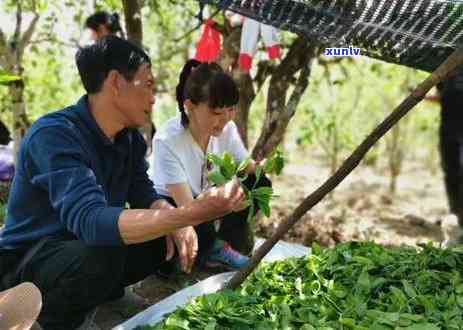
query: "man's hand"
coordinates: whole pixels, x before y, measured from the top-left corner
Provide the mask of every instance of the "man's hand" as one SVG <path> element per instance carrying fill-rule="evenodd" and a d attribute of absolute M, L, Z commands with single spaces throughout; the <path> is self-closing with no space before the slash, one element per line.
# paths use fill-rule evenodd
<path fill-rule="evenodd" d="M 218 187 L 214 187 L 206 191 L 199 195 L 197 199 L 206 202 L 207 208 L 210 212 L 213 218 L 218 218 L 239 209 L 243 207 L 243 203 L 245 198 L 245 194 L 242 188 L 238 179 L 234 177 L 234 179 L 230 181 L 224 185 Z"/>
<path fill-rule="evenodd" d="M 190 273 L 192 269 L 196 259 L 198 251 L 198 239 L 195 231 L 193 227 L 189 226 L 177 230 L 170 235 L 166 236 L 167 250 L 167 254 L 166 259 L 169 260 L 174 256 L 175 252 L 175 245 L 179 253 L 182 270 L 187 273 Z"/>
<path fill-rule="evenodd" d="M 164 199 L 160 199 L 155 201 L 150 205 L 150 209 L 157 210 L 165 210 L 172 209 L 175 207 Z M 172 259 L 175 253 L 175 250 L 174 241 L 170 234 L 166 236 L 166 259 L 167 261 Z"/>
<path fill-rule="evenodd" d="M 177 230 L 166 236 L 166 243 L 167 247 L 166 260 L 170 260 L 175 254 L 175 248 L 176 246 L 179 253 L 182 270 L 187 273 L 191 272 L 193 266 L 198 252 L 198 239 L 195 231 L 193 227 L 189 226 Z M 174 207 L 165 200 L 161 199 L 151 203 L 151 209 L 173 209 Z"/>

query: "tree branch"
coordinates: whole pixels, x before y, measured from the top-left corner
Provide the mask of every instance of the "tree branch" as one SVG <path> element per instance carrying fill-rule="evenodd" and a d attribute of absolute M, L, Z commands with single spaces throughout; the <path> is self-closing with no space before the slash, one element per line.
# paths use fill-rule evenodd
<path fill-rule="evenodd" d="M 18 52 L 20 56 L 22 56 L 24 52 L 25 49 L 31 40 L 33 34 L 40 16 L 39 15 L 38 13 L 35 13 L 33 19 L 24 33 L 19 43 L 18 48 Z"/>
<path fill-rule="evenodd" d="M 258 62 L 257 67 L 257 71 L 256 75 L 254 79 L 254 83 L 256 84 L 256 95 L 260 91 L 267 78 L 272 75 L 275 70 L 275 67 L 270 61 L 266 60 L 267 61 L 262 61 Z"/>
<path fill-rule="evenodd" d="M 60 40 L 59 40 L 54 37 L 45 37 L 43 38 L 31 40 L 28 44 L 29 45 L 36 45 L 38 44 L 47 42 L 52 43 L 59 44 L 59 45 L 71 48 L 79 48 L 80 46 L 78 42 L 77 41 L 71 42 L 67 42 Z"/>
<path fill-rule="evenodd" d="M 463 64 L 463 47 L 460 47 L 424 81 L 381 123 L 379 124 L 344 162 L 338 170 L 314 192 L 305 198 L 303 202 L 296 208 L 292 214 L 279 225 L 274 235 L 264 242 L 253 255 L 248 265 L 233 276 L 233 278 L 223 287 L 229 289 L 234 289 L 238 287 L 257 266 L 262 259 L 272 248 L 302 216 L 333 190 L 355 169 L 366 154 L 374 145 L 383 136 L 403 117 L 417 104 L 423 99 L 428 91 L 434 86 L 446 78 Z"/>
<path fill-rule="evenodd" d="M 286 106 L 285 112 L 286 118 L 291 118 L 294 114 L 301 99 L 309 84 L 309 78 L 311 73 L 312 61 L 313 57 L 311 57 L 311 60 L 307 62 L 301 70 L 298 80 Z"/>
<path fill-rule="evenodd" d="M 174 38 L 174 42 L 178 42 L 187 37 L 195 31 L 199 29 L 200 29 L 203 24 L 203 22 L 200 22 L 199 24 L 181 36 L 175 39 Z M 221 10 L 222 9 L 218 9 L 208 18 L 211 19 L 217 15 Z"/>
<path fill-rule="evenodd" d="M 12 40 L 13 44 L 12 48 L 15 50 L 18 49 L 18 45 L 20 42 L 20 37 L 22 21 L 22 0 L 18 0 L 17 2 L 16 19 L 16 24 L 15 29 Z"/>
<path fill-rule="evenodd" d="M 6 69 L 10 66 L 11 56 L 10 58 L 9 46 L 8 48 L 6 37 L 3 31 L 0 28 L 0 66 L 1 66 L 5 69 Z"/>

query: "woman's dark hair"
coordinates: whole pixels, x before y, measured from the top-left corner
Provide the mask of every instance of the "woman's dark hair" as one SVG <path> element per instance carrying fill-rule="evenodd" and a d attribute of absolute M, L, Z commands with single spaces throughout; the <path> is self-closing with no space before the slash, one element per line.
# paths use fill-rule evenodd
<path fill-rule="evenodd" d="M 212 108 L 221 108 L 233 106 L 237 104 L 239 99 L 239 91 L 233 79 L 227 74 L 223 70 L 217 63 L 202 63 L 196 60 L 192 59 L 185 64 L 180 75 L 178 84 L 176 90 L 176 96 L 181 117 L 182 126 L 187 127 L 189 123 L 184 107 L 185 100 L 189 99 L 193 104 L 206 103 Z"/>
<path fill-rule="evenodd" d="M 87 18 L 85 23 L 85 27 L 93 30 L 97 31 L 100 25 L 106 26 L 108 30 L 112 33 L 123 32 L 119 20 L 119 14 L 117 13 L 110 14 L 105 11 L 101 11 L 95 13 Z"/>

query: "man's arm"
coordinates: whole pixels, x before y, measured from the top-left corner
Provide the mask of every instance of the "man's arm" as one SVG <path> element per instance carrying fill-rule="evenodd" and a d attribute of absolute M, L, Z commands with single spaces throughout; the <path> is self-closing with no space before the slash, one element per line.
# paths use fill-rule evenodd
<path fill-rule="evenodd" d="M 240 203 L 244 198 L 244 194 L 237 182 L 213 189 L 205 193 L 193 202 L 178 209 L 166 210 L 153 210 L 145 209 L 125 210 L 120 207 L 109 207 L 103 189 L 97 184 L 95 175 L 85 160 L 85 152 L 79 147 L 72 130 L 61 125 L 57 125 L 38 130 L 30 139 L 26 154 L 26 165 L 29 178 L 33 184 L 48 193 L 51 207 L 57 212 L 66 229 L 72 232 L 80 239 L 90 245 L 107 245 L 132 244 L 151 240 L 165 235 L 179 228 L 200 223 L 220 217 L 232 211 L 236 203 Z"/>
<path fill-rule="evenodd" d="M 215 187 L 202 194 L 196 199 L 185 205 L 176 208 L 165 210 L 126 210 L 122 212 L 118 221 L 120 234 L 122 239 L 125 244 L 134 244 L 143 242 L 164 236 L 180 228 L 188 226 L 193 226 L 222 217 L 240 206 L 244 199 L 244 193 L 236 179 L 220 187 Z"/>
<path fill-rule="evenodd" d="M 95 174 L 89 165 L 88 156 L 79 144 L 78 137 L 70 127 L 62 124 L 53 124 L 47 127 L 43 127 L 33 132 L 27 143 L 21 147 L 25 148 L 24 159 L 24 165 L 29 180 L 34 186 L 43 190 L 44 194 L 48 194 L 51 208 L 55 211 L 59 219 L 67 230 L 73 233 L 80 239 L 90 245 L 118 245 L 122 244 L 117 222 L 123 207 L 109 207 L 102 187 L 98 185 Z"/>

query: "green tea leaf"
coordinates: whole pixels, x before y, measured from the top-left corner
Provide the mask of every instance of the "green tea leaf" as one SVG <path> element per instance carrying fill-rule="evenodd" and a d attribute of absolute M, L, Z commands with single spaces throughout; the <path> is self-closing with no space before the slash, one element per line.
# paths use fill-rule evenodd
<path fill-rule="evenodd" d="M 257 203 L 259 209 L 263 212 L 266 217 L 270 217 L 270 213 L 271 213 L 270 207 L 268 203 L 269 202 L 265 202 L 258 200 Z"/>
<path fill-rule="evenodd" d="M 425 322 L 425 323 L 414 324 L 414 325 L 404 328 L 404 330 L 440 330 L 441 328 L 433 324 Z"/>
<path fill-rule="evenodd" d="M 268 159 L 267 159 L 264 165 L 264 172 L 267 173 L 273 173 L 275 166 L 275 162 L 274 158 L 270 158 Z"/>
<path fill-rule="evenodd" d="M 251 160 L 252 159 L 248 158 L 246 159 L 240 163 L 236 171 L 238 172 L 236 173 L 240 173 L 245 171 L 251 162 Z"/>
<path fill-rule="evenodd" d="M 273 194 L 273 188 L 269 187 L 259 187 L 261 188 L 254 189 L 252 193 L 254 194 L 252 195 L 256 197 L 259 196 L 272 196 Z"/>
<path fill-rule="evenodd" d="M 405 291 L 408 296 L 413 299 L 417 297 L 417 293 L 407 280 L 402 280 L 402 283 Z"/>
<path fill-rule="evenodd" d="M 458 294 L 462 294 L 463 292 L 463 282 L 462 284 L 458 284 L 455 289 L 455 292 Z"/>
<path fill-rule="evenodd" d="M 223 156 L 221 168 L 221 172 L 223 175 L 227 180 L 231 180 L 236 173 L 237 166 L 232 156 L 227 152 L 225 152 Z"/>
<path fill-rule="evenodd" d="M 204 329 L 205 330 L 215 330 L 217 325 L 217 321 L 215 320 L 211 320 L 206 326 Z"/>
<path fill-rule="evenodd" d="M 322 248 L 313 243 L 311 255 L 303 258 L 293 258 L 272 263 L 264 263 L 247 279 L 237 291 L 225 291 L 218 294 L 196 298 L 191 304 L 169 316 L 172 325 L 179 321 L 180 327 L 166 326 L 165 329 L 181 329 L 186 326 L 192 329 L 236 329 L 332 329 L 375 330 L 460 329 L 463 322 L 463 296 L 462 291 L 463 255 L 450 249 L 444 250 L 429 244 L 418 250 L 413 247 L 386 247 L 370 242 L 350 242 L 338 244 L 334 249 Z M 252 206 L 261 206 L 268 194 L 256 194 L 260 199 L 253 197 L 251 190 Z M 453 260 L 457 266 L 453 269 L 449 268 L 449 260 Z"/>
<path fill-rule="evenodd" d="M 370 277 L 368 273 L 369 272 L 362 272 L 357 282 L 358 287 L 362 290 L 368 292 L 370 289 Z"/>
<path fill-rule="evenodd" d="M 228 182 L 228 181 L 220 172 L 216 171 L 208 173 L 208 177 L 209 181 L 218 186 L 222 185 Z"/>
<path fill-rule="evenodd" d="M 166 325 L 169 326 L 176 327 L 185 330 L 190 330 L 189 323 L 189 321 L 184 319 L 181 319 L 177 317 L 173 316 L 174 317 L 169 317 L 166 322 Z"/>
<path fill-rule="evenodd" d="M 261 166 L 257 165 L 256 167 L 256 171 L 255 173 L 256 177 L 256 181 L 254 185 L 254 189 L 256 186 L 263 174 L 263 168 Z"/>

